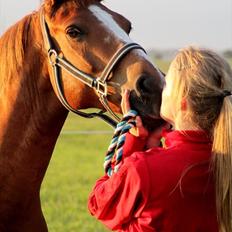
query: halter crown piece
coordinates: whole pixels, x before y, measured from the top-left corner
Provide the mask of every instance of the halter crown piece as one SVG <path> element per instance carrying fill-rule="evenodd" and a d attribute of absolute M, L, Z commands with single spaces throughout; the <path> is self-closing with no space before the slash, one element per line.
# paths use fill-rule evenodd
<path fill-rule="evenodd" d="M 74 66 L 68 61 L 64 58 L 60 56 L 53 45 L 51 37 L 49 33 L 49 29 L 44 16 L 43 10 L 40 11 L 40 22 L 42 31 L 43 39 L 49 60 L 52 67 L 59 99 L 60 101 L 66 109 L 83 117 L 88 118 L 92 118 L 97 117 L 103 120 L 110 125 L 115 128 L 120 119 L 113 111 L 110 107 L 108 103 L 107 97 L 108 93 L 107 86 L 108 88 L 107 82 L 109 79 L 110 74 L 111 74 L 115 67 L 125 56 L 129 52 L 134 49 L 138 49 L 142 50 L 146 53 L 144 49 L 139 45 L 135 43 L 128 43 L 122 46 L 112 57 L 104 69 L 100 77 L 93 77 Z M 105 110 L 97 113 L 85 113 L 79 110 L 72 108 L 64 97 L 61 75 L 60 69 L 63 69 L 73 76 L 75 78 L 92 88 L 98 93 L 99 99 L 103 106 L 104 106 Z M 109 116 L 104 114 L 107 110 L 114 119 L 110 118 Z"/>

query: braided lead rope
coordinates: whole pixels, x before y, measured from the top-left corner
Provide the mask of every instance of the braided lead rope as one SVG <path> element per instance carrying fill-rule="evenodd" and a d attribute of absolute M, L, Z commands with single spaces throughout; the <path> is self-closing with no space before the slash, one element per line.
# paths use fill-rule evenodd
<path fill-rule="evenodd" d="M 122 163 L 123 151 L 123 146 L 125 142 L 126 134 L 131 128 L 135 127 L 136 123 L 135 124 L 135 119 L 138 114 L 135 110 L 130 110 L 122 119 L 119 123 L 118 123 L 113 136 L 110 144 L 107 151 L 104 162 L 104 166 L 105 172 L 108 176 L 112 176 L 112 174 L 118 171 Z"/>

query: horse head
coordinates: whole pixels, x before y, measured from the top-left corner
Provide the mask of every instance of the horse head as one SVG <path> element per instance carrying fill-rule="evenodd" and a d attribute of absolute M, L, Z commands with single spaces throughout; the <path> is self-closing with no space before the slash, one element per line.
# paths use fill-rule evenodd
<path fill-rule="evenodd" d="M 67 102 L 73 109 L 98 108 L 102 109 L 104 106 L 115 113 L 121 113 L 120 105 L 122 89 L 131 89 L 130 101 L 132 108 L 138 111 L 147 127 L 152 128 L 158 126 L 162 123 L 159 114 L 161 99 L 161 93 L 163 86 L 163 76 L 161 72 L 152 65 L 144 51 L 130 39 L 129 35 L 132 27 L 131 22 L 121 15 L 112 11 L 102 4 L 100 0 L 45 0 L 43 5 L 44 17 L 46 23 L 45 28 L 45 37 L 49 36 L 49 40 L 50 46 L 47 50 L 55 49 L 54 52 L 49 52 L 50 60 L 53 64 L 52 56 L 56 55 L 55 60 L 60 60 L 58 67 L 62 62 L 66 64 L 66 68 L 54 71 L 60 73 L 62 79 L 57 81 L 62 83 L 63 95 Z M 81 81 L 71 77 L 72 71 L 67 72 L 67 66 L 71 66 L 82 73 L 94 82 L 87 85 Z M 54 72 L 49 64 L 49 76 L 54 89 L 57 95 L 60 95 L 54 79 Z M 99 100 L 99 94 L 103 94 L 105 102 Z M 100 79 L 101 83 L 95 82 Z"/>

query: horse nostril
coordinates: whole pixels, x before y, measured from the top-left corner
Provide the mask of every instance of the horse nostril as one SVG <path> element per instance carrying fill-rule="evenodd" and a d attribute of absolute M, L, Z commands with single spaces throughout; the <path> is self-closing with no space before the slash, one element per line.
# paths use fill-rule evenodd
<path fill-rule="evenodd" d="M 138 91 L 142 94 L 150 94 L 154 93 L 155 89 L 155 78 L 154 78 L 150 76 L 142 75 L 137 81 L 136 86 Z"/>

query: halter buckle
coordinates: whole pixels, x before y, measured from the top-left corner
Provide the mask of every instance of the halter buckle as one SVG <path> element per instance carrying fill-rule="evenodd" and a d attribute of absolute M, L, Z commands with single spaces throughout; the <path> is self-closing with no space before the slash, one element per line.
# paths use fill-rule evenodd
<path fill-rule="evenodd" d="M 53 66 L 57 64 L 57 59 L 58 55 L 56 51 L 57 50 L 51 49 L 48 51 L 48 56 L 50 64 Z"/>
<path fill-rule="evenodd" d="M 96 89 L 97 93 L 98 93 L 104 96 L 107 96 L 107 87 L 106 83 L 102 82 L 99 78 L 96 80 Z"/>

